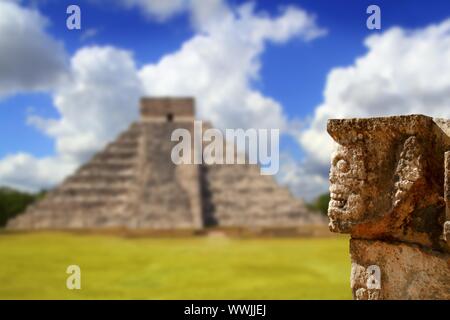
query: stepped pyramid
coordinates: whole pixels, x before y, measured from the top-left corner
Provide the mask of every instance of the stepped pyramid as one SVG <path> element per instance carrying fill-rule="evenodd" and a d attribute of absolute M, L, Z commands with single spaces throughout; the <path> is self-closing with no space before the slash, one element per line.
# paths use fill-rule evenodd
<path fill-rule="evenodd" d="M 142 98 L 141 103 L 141 118 L 98 153 L 87 163 L 83 165 L 60 185 L 48 193 L 42 200 L 31 206 L 25 212 L 9 222 L 8 227 L 12 229 L 59 229 L 82 228 L 105 228 L 124 227 L 132 229 L 199 229 L 210 226 L 239 227 L 294 227 L 299 225 L 320 223 L 321 219 L 307 211 L 302 201 L 293 197 L 287 189 L 279 186 L 271 176 L 261 176 L 258 165 L 174 165 L 170 158 L 172 147 L 179 142 L 172 142 L 170 138 L 174 128 L 184 128 L 190 131 L 192 136 L 194 131 L 194 101 L 190 98 Z"/>

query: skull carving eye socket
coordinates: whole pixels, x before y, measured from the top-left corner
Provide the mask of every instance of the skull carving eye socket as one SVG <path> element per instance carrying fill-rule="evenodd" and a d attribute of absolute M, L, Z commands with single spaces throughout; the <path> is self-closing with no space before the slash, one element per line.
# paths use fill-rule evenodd
<path fill-rule="evenodd" d="M 337 160 L 335 165 L 336 165 L 337 170 L 342 173 L 347 173 L 350 169 L 349 163 L 344 159 L 343 160 L 342 158 Z"/>

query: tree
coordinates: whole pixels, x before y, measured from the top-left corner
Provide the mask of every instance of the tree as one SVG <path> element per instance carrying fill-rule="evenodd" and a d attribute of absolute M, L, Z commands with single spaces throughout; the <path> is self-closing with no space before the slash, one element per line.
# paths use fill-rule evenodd
<path fill-rule="evenodd" d="M 0 227 L 4 227 L 9 219 L 10 219 L 25 211 L 27 207 L 38 199 L 42 198 L 46 191 L 42 191 L 36 194 L 33 194 L 19 191 L 9 188 L 0 188 Z"/>
<path fill-rule="evenodd" d="M 328 207 L 330 199 L 330 194 L 328 193 L 324 193 L 326 194 L 319 195 L 313 202 L 309 203 L 309 208 L 313 210 L 317 211 L 324 215 L 327 215 Z"/>

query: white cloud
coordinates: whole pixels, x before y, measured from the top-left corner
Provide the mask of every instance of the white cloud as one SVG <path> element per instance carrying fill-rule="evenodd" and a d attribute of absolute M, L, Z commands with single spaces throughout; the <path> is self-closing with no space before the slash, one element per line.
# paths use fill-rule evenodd
<path fill-rule="evenodd" d="M 70 159 L 63 159 L 56 157 L 37 158 L 25 153 L 17 153 L 19 154 L 10 155 L 0 160 L 0 176 L 1 184 L 27 191 L 33 191 L 50 188 L 63 179 L 67 174 L 75 169 L 78 163 L 70 161 Z"/>
<path fill-rule="evenodd" d="M 29 121 L 41 129 L 56 140 L 57 152 L 65 157 L 79 161 L 83 161 L 95 151 L 102 147 L 106 142 L 111 140 L 137 118 L 138 110 L 138 100 L 141 94 L 141 86 L 137 75 L 137 71 L 131 52 L 117 49 L 113 47 L 99 47 L 93 46 L 80 49 L 71 59 L 71 77 L 56 88 L 54 96 L 54 104 L 60 115 L 60 119 L 43 119 L 37 116 L 30 117 Z"/>
<path fill-rule="evenodd" d="M 261 56 L 268 42 L 283 43 L 295 37 L 308 41 L 323 34 L 323 30 L 317 27 L 312 16 L 295 7 L 285 8 L 276 18 L 256 11 L 248 4 L 232 9 L 221 1 L 168 1 L 162 8 L 148 6 L 149 14 L 162 21 L 183 10 L 189 10 L 192 22 L 197 34 L 185 42 L 178 51 L 164 56 L 156 64 L 146 65 L 138 71 L 130 52 L 111 47 L 89 47 L 80 49 L 71 60 L 70 76 L 54 88 L 54 103 L 61 116 L 59 119 L 43 119 L 35 115 L 28 120 L 56 140 L 57 156 L 39 159 L 23 153 L 9 156 L 0 161 L 0 183 L 27 189 L 36 189 L 53 185 L 128 125 L 137 116 L 137 100 L 142 94 L 167 95 L 193 95 L 197 98 L 199 115 L 221 127 L 279 127 L 288 130 L 287 120 L 279 103 L 255 89 L 253 85 L 260 78 Z M 330 70 L 324 92 L 324 102 L 316 108 L 308 128 L 298 135 L 299 143 L 307 153 L 307 158 L 300 162 L 288 157 L 282 159 L 278 177 L 281 182 L 290 186 L 293 192 L 309 199 L 318 193 L 326 190 L 330 153 L 334 145 L 326 132 L 327 118 L 360 117 L 416 113 L 450 118 L 450 19 L 441 23 L 413 31 L 394 28 L 366 39 L 367 53 L 359 58 L 350 66 Z M 21 71 L 6 77 L 0 71 L 0 93 L 41 89 L 55 82 L 53 77 L 40 71 L 34 75 L 45 75 L 44 79 L 28 78 Z M 24 13 L 40 23 L 32 35 L 37 39 L 45 39 L 44 44 L 53 50 L 43 61 L 63 63 L 63 47 L 44 33 L 45 19 L 38 12 L 9 5 L 9 15 L 18 18 Z M 39 53 L 36 57 L 43 57 L 46 48 L 30 46 L 26 37 L 14 39 L 2 37 L 4 27 L 0 29 L 0 53 L 3 49 L 2 41 L 17 41 L 17 45 L 7 47 Z M 14 64 L 23 57 L 6 57 L 2 54 L 0 58 L 0 70 L 8 63 Z M 147 2 L 130 0 L 130 5 L 143 9 Z M 15 25 L 31 28 L 27 22 L 15 19 Z M 11 25 L 12 19 L 0 19 L 0 26 Z M 60 75 L 61 66 L 55 68 L 54 76 Z M 9 80 L 9 87 L 4 85 L 4 78 Z M 0 10 L 2 18 L 6 11 Z"/>
<path fill-rule="evenodd" d="M 311 169 L 309 164 L 305 162 L 294 158 L 289 154 L 283 154 L 280 159 L 280 170 L 276 177 L 280 184 L 287 186 L 291 190 L 294 195 L 304 198 L 306 201 L 310 201 L 326 190 L 328 186 L 328 178 L 321 173 Z"/>
<path fill-rule="evenodd" d="M 326 132 L 326 123 L 329 118 L 364 117 L 420 113 L 432 116 L 450 118 L 450 19 L 439 24 L 416 30 L 410 31 L 399 28 L 392 28 L 381 34 L 368 37 L 365 41 L 368 51 L 365 55 L 356 59 L 353 65 L 346 67 L 332 69 L 328 75 L 324 95 L 324 101 L 316 109 L 309 128 L 301 133 L 299 137 L 300 144 L 308 154 L 306 162 L 310 164 L 309 169 L 310 174 L 318 173 L 325 177 L 329 166 L 330 155 L 334 147 L 332 140 Z"/>
<path fill-rule="evenodd" d="M 223 19 L 221 18 L 228 13 L 228 9 L 223 0 L 163 0 L 115 0 L 115 3 L 125 8 L 129 9 L 136 8 L 142 12 L 142 14 L 151 19 L 160 22 L 164 22 L 172 17 L 182 13 L 189 13 L 193 26 L 198 29 L 201 29 L 210 21 Z M 107 2 L 104 0 L 93 0 L 91 1 L 103 2 Z"/>
<path fill-rule="evenodd" d="M 100 30 L 99 28 L 89 28 L 85 30 L 84 30 L 80 37 L 81 42 L 82 41 L 86 41 L 95 37 L 99 34 Z"/>
<path fill-rule="evenodd" d="M 285 8 L 278 17 L 271 17 L 265 14 L 256 13 L 252 4 L 243 5 L 234 10 L 223 5 L 212 7 L 214 13 L 209 20 L 198 2 L 193 2 L 193 10 L 196 21 L 201 22 L 199 27 L 202 32 L 185 42 L 179 51 L 165 56 L 156 64 L 145 66 L 140 73 L 147 95 L 192 95 L 196 97 L 199 117 L 210 120 L 217 126 L 221 128 L 247 127 L 286 128 L 286 119 L 281 106 L 278 102 L 253 88 L 253 82 L 259 80 L 261 64 L 260 58 L 268 41 L 283 43 L 294 37 L 309 40 L 321 35 L 325 32 L 316 26 L 313 17 L 294 7 Z M 222 16 L 217 20 L 215 16 Z"/>
<path fill-rule="evenodd" d="M 19 92 L 39 90 L 48 90 L 54 85 L 59 82 L 66 70 L 66 55 L 62 44 L 54 39 L 45 32 L 48 23 L 47 19 L 36 10 L 24 8 L 11 1 L 0 1 L 0 96 L 12 94 Z"/>
<path fill-rule="evenodd" d="M 131 122 L 137 118 L 138 108 L 138 100 L 141 94 L 138 76 L 131 53 L 111 47 L 94 47 L 81 48 L 71 59 L 71 75 L 55 89 L 53 98 L 54 104 L 60 115 L 59 119 L 46 119 L 32 114 L 27 121 L 41 130 L 55 140 L 56 148 L 56 155 L 51 157 L 39 158 L 23 153 L 8 156 L 0 160 L 0 184 L 31 191 L 52 187 L 75 169 L 127 127 Z"/>
<path fill-rule="evenodd" d="M 194 0 L 187 2 L 192 22 L 197 34 L 185 42 L 179 51 L 163 56 L 157 64 L 145 65 L 138 71 L 130 52 L 111 47 L 85 47 L 77 51 L 70 61 L 69 75 L 53 88 L 53 102 L 60 115 L 59 119 L 46 119 L 33 114 L 27 121 L 37 127 L 56 141 L 56 153 L 54 157 L 39 159 L 27 154 L 12 155 L 0 161 L 0 184 L 7 184 L 26 189 L 37 189 L 41 186 L 47 187 L 59 181 L 126 127 L 137 117 L 138 98 L 143 95 L 194 95 L 197 99 L 199 115 L 205 119 L 211 120 L 220 127 L 267 127 L 284 128 L 287 122 L 281 106 L 278 102 L 253 88 L 253 82 L 258 81 L 261 64 L 260 58 L 267 42 L 283 43 L 295 37 L 308 41 L 323 34 L 323 30 L 317 27 L 312 16 L 295 7 L 284 8 L 277 17 L 255 12 L 254 7 L 248 4 L 232 9 L 219 0 L 207 2 Z M 157 8 L 155 12 L 163 13 L 160 19 L 176 11 Z M 143 5 L 145 2 L 129 1 L 129 5 Z M 144 4 L 154 9 L 150 1 Z"/>
<path fill-rule="evenodd" d="M 143 13 L 149 17 L 157 20 L 158 21 L 164 21 L 173 16 L 185 10 L 187 6 L 187 0 L 118 0 L 120 4 L 127 8 L 131 8 L 136 7 L 143 11 Z"/>
<path fill-rule="evenodd" d="M 172 7 L 162 19 L 177 13 L 179 9 L 187 9 L 197 34 L 183 44 L 180 50 L 162 57 L 158 63 L 144 66 L 140 72 L 146 95 L 179 95 L 195 96 L 197 104 L 198 116 L 221 128 L 246 127 L 278 128 L 285 129 L 287 121 L 280 104 L 275 100 L 252 88 L 253 82 L 258 81 L 261 64 L 260 58 L 267 42 L 283 43 L 295 37 L 308 41 L 323 35 L 326 31 L 315 24 L 315 17 L 296 7 L 285 7 L 276 18 L 265 13 L 255 12 L 253 3 L 249 3 L 233 8 L 220 0 L 205 1 L 201 0 L 186 0 L 184 1 L 168 1 L 167 6 Z M 120 0 L 130 6 L 134 5 L 140 7 L 146 13 L 158 14 L 154 1 Z"/>

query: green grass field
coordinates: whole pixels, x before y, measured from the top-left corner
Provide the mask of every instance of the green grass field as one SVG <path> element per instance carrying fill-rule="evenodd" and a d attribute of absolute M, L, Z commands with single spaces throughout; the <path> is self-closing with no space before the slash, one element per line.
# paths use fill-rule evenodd
<path fill-rule="evenodd" d="M 290 299 L 351 299 L 349 284 L 350 263 L 348 253 L 348 239 L 343 237 L 335 238 L 272 238 L 234 239 L 217 237 L 161 238 L 127 238 L 115 236 L 59 233 L 0 234 L 0 299 L 7 299 Z M 72 263 L 81 267 L 81 290 L 67 290 L 66 285 L 66 267 Z"/>

